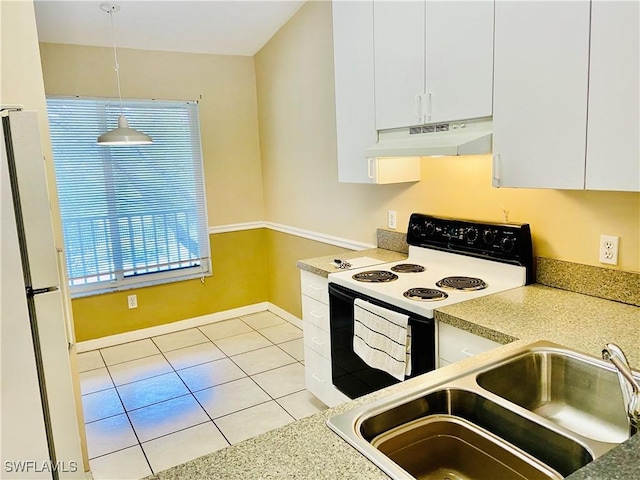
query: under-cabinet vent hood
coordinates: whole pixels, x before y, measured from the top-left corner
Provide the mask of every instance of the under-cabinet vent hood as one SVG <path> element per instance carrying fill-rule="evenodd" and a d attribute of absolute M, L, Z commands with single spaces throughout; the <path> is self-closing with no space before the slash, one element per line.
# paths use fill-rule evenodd
<path fill-rule="evenodd" d="M 369 158 L 378 157 L 433 156 L 449 156 L 487 154 L 492 152 L 492 123 L 491 118 L 463 121 L 447 122 L 404 128 L 379 131 L 378 142 L 365 150 L 365 157 Z"/>

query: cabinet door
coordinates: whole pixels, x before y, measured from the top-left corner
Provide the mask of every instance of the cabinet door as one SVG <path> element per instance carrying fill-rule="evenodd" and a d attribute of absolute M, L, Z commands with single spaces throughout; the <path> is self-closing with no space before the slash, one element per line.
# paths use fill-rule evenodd
<path fill-rule="evenodd" d="M 426 90 L 430 95 L 427 122 L 439 122 L 492 116 L 493 58 L 493 28 L 494 0 L 480 0 L 478 1 L 427 1 L 426 8 Z"/>
<path fill-rule="evenodd" d="M 640 99 L 639 95 L 640 49 L 640 6 L 639 2 L 594 0 L 592 4 L 591 21 L 591 50 L 589 80 L 589 103 L 587 140 L 586 189 L 640 191 L 640 144 L 638 136 L 640 131 Z"/>
<path fill-rule="evenodd" d="M 373 183 L 373 179 L 369 177 L 368 164 L 363 151 L 377 142 L 377 133 L 375 123 L 374 92 L 373 25 L 373 0 L 355 2 L 345 1 L 333 2 L 333 26 L 337 145 L 338 177 L 341 182 Z"/>
<path fill-rule="evenodd" d="M 422 124 L 421 113 L 416 98 L 425 92 L 424 74 L 425 70 L 425 1 L 374 1 L 375 109 L 376 126 L 378 130 Z"/>
<path fill-rule="evenodd" d="M 476 335 L 469 332 L 450 325 L 439 322 L 438 327 L 439 361 L 439 366 L 441 367 L 495 348 L 502 346 L 498 343 L 493 341 Z"/>
<path fill-rule="evenodd" d="M 587 0 L 542 2 L 536 1 L 505 1 L 495 2 L 494 87 L 493 124 L 494 186 L 575 189 L 584 189 L 589 39 L 590 4 Z"/>

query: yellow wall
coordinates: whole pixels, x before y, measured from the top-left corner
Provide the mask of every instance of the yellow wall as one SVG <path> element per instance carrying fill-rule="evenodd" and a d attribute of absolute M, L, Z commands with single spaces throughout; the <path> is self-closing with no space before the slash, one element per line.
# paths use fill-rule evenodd
<path fill-rule="evenodd" d="M 38 112 L 43 153 L 46 164 L 55 235 L 57 246 L 62 247 L 62 236 L 59 221 L 59 212 L 57 206 L 57 195 L 53 167 L 51 163 L 52 156 L 47 115 L 45 93 L 33 2 L 29 0 L 0 2 L 1 32 L 2 36 L 0 46 L 1 60 L 0 103 L 5 104 L 16 104 L 21 105 L 27 110 L 34 110 Z"/>
<path fill-rule="evenodd" d="M 268 297 L 270 302 L 287 311 L 301 318 L 301 309 L 300 274 L 296 264 L 298 260 L 341 253 L 349 250 L 293 235 L 271 230 L 267 230 Z"/>
<path fill-rule="evenodd" d="M 73 303 L 77 340 L 82 341 L 159 325 L 244 306 L 267 301 L 266 234 L 264 228 L 219 234 L 210 236 L 214 272 L 203 284 L 198 280 L 183 281 L 134 290 L 138 298 L 138 309 L 128 309 L 127 298 L 132 290 L 75 299 Z"/>
<path fill-rule="evenodd" d="M 24 109 L 37 111 L 40 130 L 42 148 L 47 176 L 55 241 L 58 248 L 63 246 L 53 167 L 46 106 L 45 93 L 38 41 L 34 6 L 32 0 L 22 0 L 18 1 L 0 1 L 0 105 L 22 105 Z M 81 394 L 77 368 L 76 346 L 72 346 L 69 352 L 76 406 L 81 404 Z M 88 472 L 89 464 L 83 413 L 81 408 L 76 408 L 83 459 L 83 469 Z"/>
<path fill-rule="evenodd" d="M 257 108 L 254 67 L 252 57 L 176 53 L 118 48 L 118 56 L 123 97 L 189 100 L 198 100 L 206 187 L 209 226 L 263 220 L 262 181 L 257 124 Z M 41 43 L 40 47 L 46 94 L 110 97 L 117 97 L 116 77 L 113 68 L 113 50 L 109 48 Z"/>
<path fill-rule="evenodd" d="M 251 57 L 194 54 L 118 49 L 123 97 L 198 100 L 202 143 L 209 227 L 263 220 L 262 180 L 258 138 L 254 65 Z M 73 308 L 77 339 L 81 341 L 185 319 L 267 300 L 264 230 L 210 235 L 214 275 L 202 285 L 196 280 L 89 297 L 73 300 Z M 116 79 L 113 69 L 113 50 L 108 48 L 41 43 L 40 47 L 46 95 L 69 95 L 117 97 Z M 133 293 L 138 295 L 138 309 L 128 310 L 126 296 Z"/>
<path fill-rule="evenodd" d="M 537 255 L 598 266 L 597 252 L 600 233 L 621 236 L 619 269 L 640 271 L 640 193 L 497 189 L 490 188 L 491 168 L 489 156 L 458 158 L 424 158 L 421 183 L 377 186 L 338 183 L 337 178 L 335 120 L 330 2 L 307 2 L 254 58 L 119 49 L 123 96 L 133 98 L 199 99 L 210 226 L 263 220 L 366 243 L 375 243 L 375 229 L 386 226 L 387 209 L 397 210 L 399 230 L 405 231 L 409 215 L 414 211 L 495 221 L 504 221 L 503 207 L 509 210 L 509 221 L 531 223 Z M 222 234 L 231 239 L 244 238 L 238 243 L 217 241 L 218 235 L 211 235 L 215 274 L 203 288 L 197 281 L 137 290 L 140 306 L 137 311 L 126 310 L 126 292 L 74 300 L 75 320 L 80 340 L 164 323 L 245 304 L 267 300 L 300 317 L 299 278 L 295 260 L 338 252 L 342 249 L 269 230 L 259 230 L 263 243 L 246 233 Z M 117 95 L 110 48 L 41 44 L 42 62 L 47 94 L 111 96 Z M 260 293 L 245 293 L 248 271 L 232 273 L 220 269 L 221 258 L 240 258 L 247 249 L 246 241 L 262 264 L 264 285 Z"/>
<path fill-rule="evenodd" d="M 333 74 L 331 7 L 330 2 L 307 2 L 255 57 L 261 153 L 265 202 L 265 217 L 271 221 L 375 244 L 375 229 L 386 226 L 387 209 L 397 210 L 399 230 L 405 231 L 409 215 L 415 211 L 426 213 L 499 221 L 504 219 L 502 206 L 509 210 L 509 221 L 531 223 L 536 255 L 597 266 L 600 234 L 620 235 L 619 269 L 640 272 L 640 193 L 513 189 L 495 189 L 491 187 L 491 164 L 489 156 L 438 158 L 423 158 L 422 163 L 422 180 L 415 184 L 389 185 L 358 185 L 337 183 L 335 116 Z"/>

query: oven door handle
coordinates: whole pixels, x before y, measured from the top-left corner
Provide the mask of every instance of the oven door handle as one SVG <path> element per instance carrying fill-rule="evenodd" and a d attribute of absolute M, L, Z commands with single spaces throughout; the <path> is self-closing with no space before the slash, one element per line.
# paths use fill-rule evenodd
<path fill-rule="evenodd" d="M 329 296 L 335 296 L 341 300 L 349 302 L 354 304 L 355 299 L 355 295 L 350 295 L 342 290 L 338 287 L 330 283 L 328 287 L 329 292 Z"/>

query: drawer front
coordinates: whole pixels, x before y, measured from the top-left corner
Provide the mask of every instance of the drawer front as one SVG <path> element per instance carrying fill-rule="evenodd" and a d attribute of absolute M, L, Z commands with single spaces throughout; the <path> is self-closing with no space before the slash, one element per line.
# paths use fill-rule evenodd
<path fill-rule="evenodd" d="M 302 306 L 303 320 L 305 324 L 309 323 L 329 333 L 329 306 L 319 301 L 305 295 L 302 295 Z"/>
<path fill-rule="evenodd" d="M 328 287 L 328 278 L 313 274 L 307 271 L 301 270 L 301 288 L 302 294 L 328 305 L 329 304 Z"/>
<path fill-rule="evenodd" d="M 439 357 L 444 360 L 451 363 L 461 360 L 492 349 L 501 346 L 501 344 L 446 324 L 440 322 L 438 326 L 439 350 Z"/>
<path fill-rule="evenodd" d="M 329 332 L 323 330 L 310 323 L 305 323 L 303 329 L 304 345 L 312 349 L 329 361 L 331 357 L 330 336 Z"/>
<path fill-rule="evenodd" d="M 304 351 L 305 365 L 305 382 L 306 388 L 328 406 L 331 402 L 333 386 L 331 376 L 331 365 L 329 360 L 323 357 L 305 345 Z"/>

